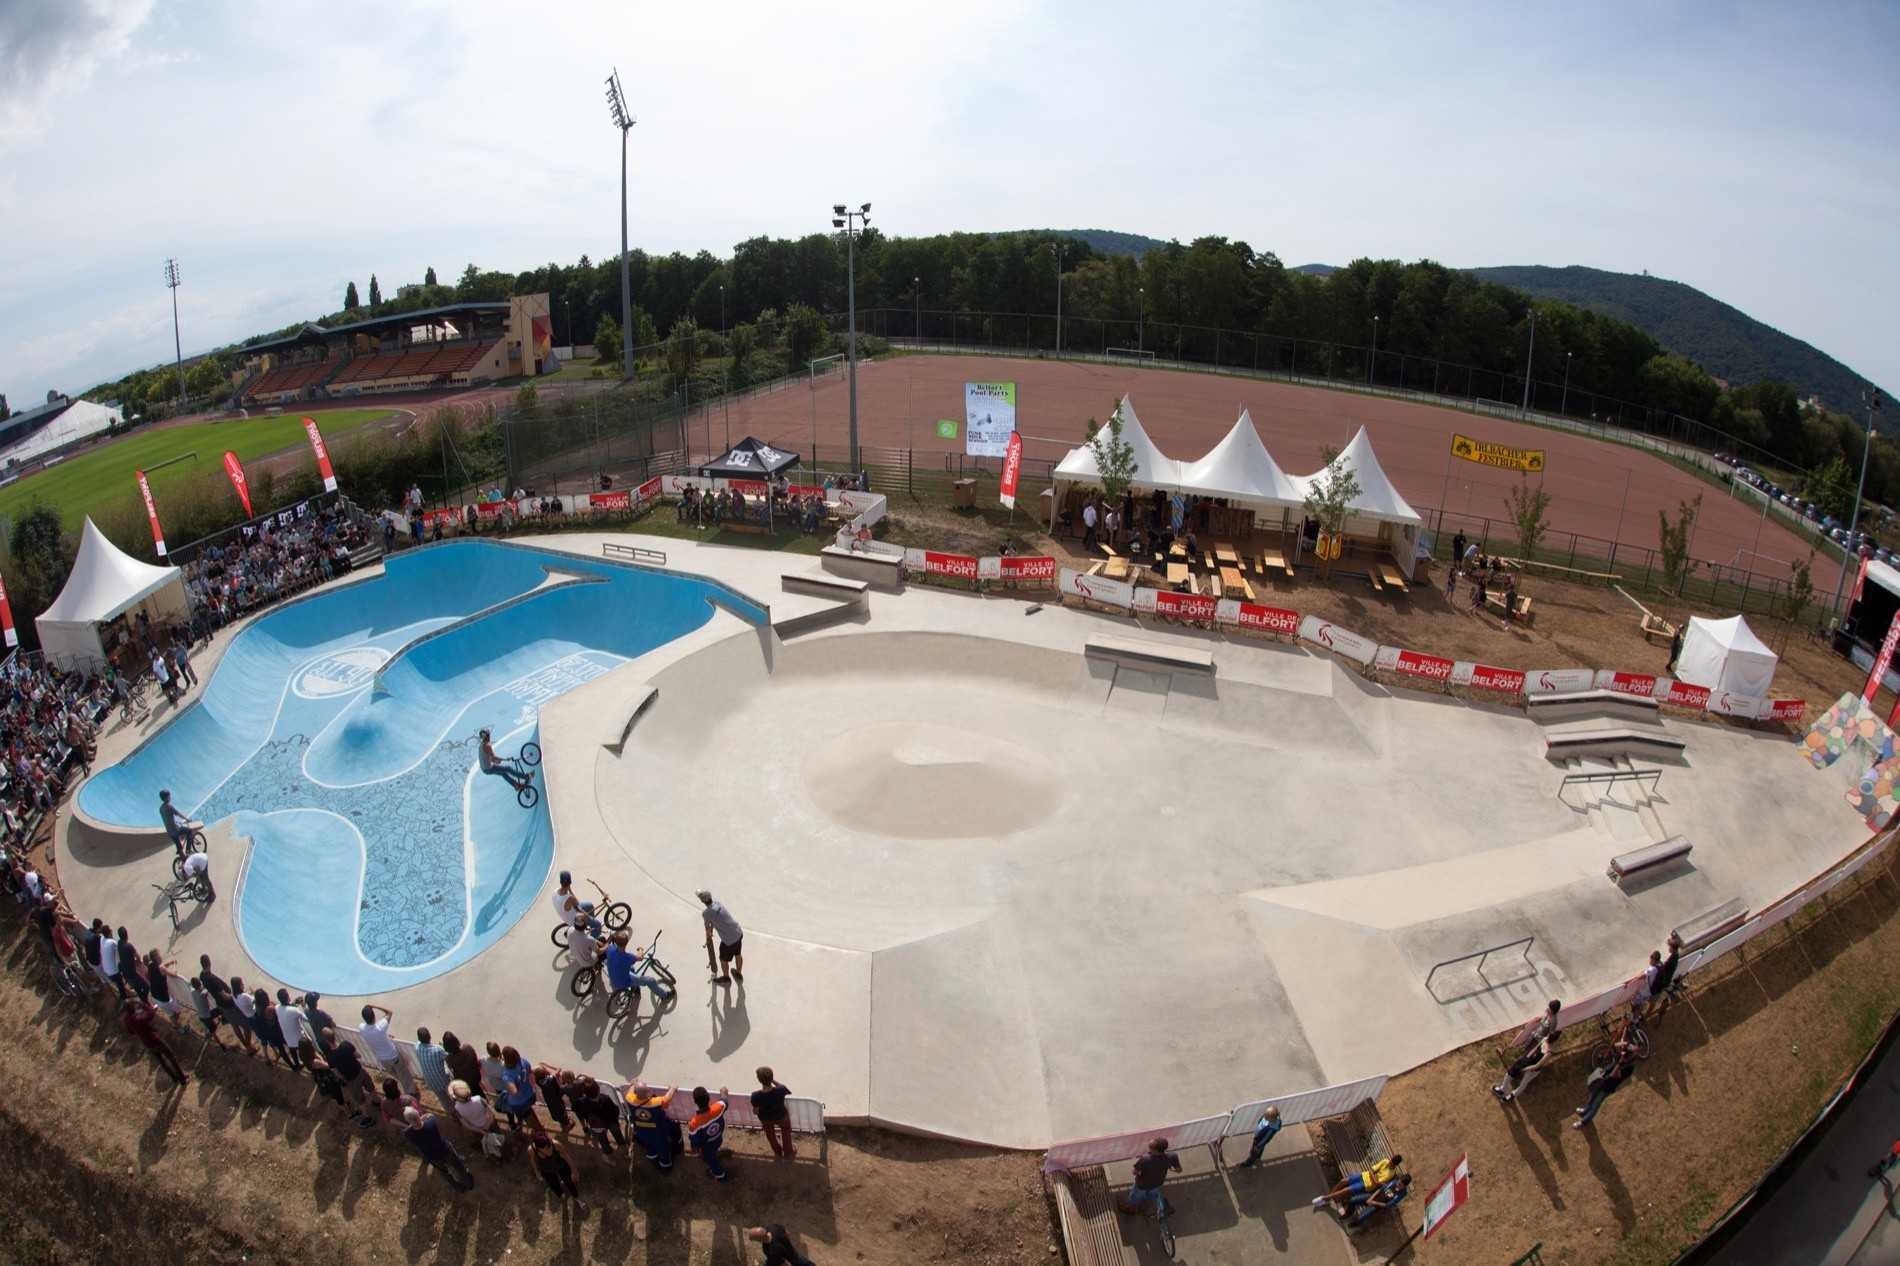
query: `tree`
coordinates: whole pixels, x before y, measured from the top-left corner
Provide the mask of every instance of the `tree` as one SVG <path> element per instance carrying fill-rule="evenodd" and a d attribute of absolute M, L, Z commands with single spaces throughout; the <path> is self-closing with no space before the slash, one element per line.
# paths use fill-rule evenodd
<path fill-rule="evenodd" d="M 424 284 L 432 287 L 438 285 L 436 270 L 431 266 L 426 269 L 425 275 Z"/>
<path fill-rule="evenodd" d="M 802 303 L 793 303 L 786 311 L 785 321 L 788 367 L 795 371 L 803 369 L 823 345 L 829 334 L 823 318 L 816 310 Z"/>
<path fill-rule="evenodd" d="M 1837 456 L 1823 467 L 1809 475 L 1807 485 L 1809 498 L 1819 505 L 1824 513 L 1845 522 L 1851 513 L 1855 492 L 1854 473 L 1844 457 Z"/>
<path fill-rule="evenodd" d="M 676 378 L 690 381 L 698 365 L 699 357 L 697 323 L 689 316 L 683 316 L 676 321 L 668 337 L 665 349 L 667 367 Z"/>
<path fill-rule="evenodd" d="M 1528 474 L 1521 474 L 1519 484 L 1511 488 L 1504 500 L 1509 516 L 1517 531 L 1521 559 L 1527 562 L 1531 560 L 1548 527 L 1546 515 L 1552 497 L 1541 480 L 1534 488 L 1528 483 Z"/>
<path fill-rule="evenodd" d="M 756 328 L 749 324 L 742 323 L 732 327 L 727 338 L 728 352 L 731 357 L 731 367 L 729 373 L 729 385 L 735 389 L 749 384 L 750 375 L 746 365 L 747 359 L 757 347 Z"/>
<path fill-rule="evenodd" d="M 1672 523 L 1666 511 L 1659 511 L 1659 551 L 1664 572 L 1665 588 L 1678 594 L 1692 564 L 1688 560 L 1689 541 L 1702 500 L 1702 494 L 1698 494 L 1693 501 L 1680 501 L 1678 518 Z"/>
<path fill-rule="evenodd" d="M 1788 591 L 1778 602 L 1778 614 L 1791 623 L 1798 623 L 1814 598 L 1814 586 L 1812 581 L 1811 568 L 1814 556 L 1812 551 L 1805 560 L 1795 565 L 1790 575 Z"/>
<path fill-rule="evenodd" d="M 597 324 L 593 341 L 597 359 L 610 364 L 616 364 L 620 361 L 622 353 L 621 331 L 618 322 L 610 315 L 603 315 Z"/>
<path fill-rule="evenodd" d="M 1095 460 L 1105 497 L 1111 502 L 1119 500 L 1127 490 L 1136 472 L 1136 461 L 1132 448 L 1123 437 L 1123 424 L 1118 407 L 1110 416 L 1105 428 L 1089 418 L 1087 444 Z"/>
<path fill-rule="evenodd" d="M 361 307 L 358 291 L 356 285 L 353 280 L 347 283 L 342 310 L 346 312 L 355 312 Z"/>
<path fill-rule="evenodd" d="M 375 274 L 372 274 L 369 286 L 369 305 L 372 312 L 382 304 L 382 297 L 378 280 Z"/>
<path fill-rule="evenodd" d="M 525 380 L 518 386 L 513 402 L 517 411 L 522 417 L 532 417 L 537 407 L 538 394 L 536 384 L 531 380 Z"/>
<path fill-rule="evenodd" d="M 1322 536 L 1336 536 L 1341 534 L 1346 516 L 1353 501 L 1361 491 L 1356 472 L 1350 465 L 1335 464 L 1341 450 L 1328 445 L 1320 447 L 1324 468 L 1312 482 L 1303 500 L 1306 515 L 1317 523 Z M 1330 577 L 1331 560 L 1321 560 L 1322 578 Z"/>
<path fill-rule="evenodd" d="M 190 398 L 200 398 L 213 395 L 228 388 L 230 381 L 216 357 L 207 357 L 188 367 L 186 375 L 186 388 Z"/>

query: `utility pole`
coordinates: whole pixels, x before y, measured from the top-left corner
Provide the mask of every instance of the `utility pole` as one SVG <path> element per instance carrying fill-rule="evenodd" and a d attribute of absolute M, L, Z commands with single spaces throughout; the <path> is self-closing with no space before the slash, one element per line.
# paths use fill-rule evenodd
<path fill-rule="evenodd" d="M 622 374 L 623 382 L 633 377 L 633 331 L 631 322 L 630 261 L 628 238 L 628 134 L 637 121 L 628 111 L 616 69 L 607 80 L 607 94 L 612 120 L 620 132 L 622 143 L 621 235 L 622 331 L 623 357 Z"/>
<path fill-rule="evenodd" d="M 1057 299 L 1056 312 L 1055 355 L 1059 360 L 1061 353 L 1062 317 L 1062 268 L 1065 251 L 1065 247 L 1059 244 L 1052 244 L 1052 251 L 1056 260 Z"/>
<path fill-rule="evenodd" d="M 1861 508 L 1872 438 L 1881 402 L 1878 389 L 1871 387 L 1862 395 L 1867 407 L 1867 429 L 1864 437 L 1863 460 L 1854 506 L 1849 527 L 1849 551 L 1843 559 L 1841 575 L 1838 579 L 1834 605 L 1838 609 L 1841 593 L 1844 587 L 1845 573 L 1849 560 L 1857 555 L 1856 535 Z"/>
<path fill-rule="evenodd" d="M 179 385 L 179 401 L 181 413 L 187 405 L 187 395 L 184 369 L 182 363 L 182 349 L 176 292 L 181 282 L 180 270 L 176 259 L 167 259 L 164 271 L 165 282 L 171 292 L 174 317 L 175 353 Z"/>
<path fill-rule="evenodd" d="M 1523 402 L 1521 406 L 1521 417 L 1527 416 L 1531 389 L 1532 361 L 1534 354 L 1535 328 L 1537 314 L 1534 306 L 1529 310 L 1530 324 L 1530 334 L 1529 347 L 1527 351 L 1527 361 Z"/>
<path fill-rule="evenodd" d="M 871 204 L 866 202 L 856 211 L 848 210 L 844 204 L 835 204 L 833 208 L 833 226 L 844 233 L 847 243 L 848 297 L 849 443 L 849 466 L 854 477 L 861 469 L 859 461 L 857 392 L 857 349 L 855 309 L 855 239 L 867 223 Z"/>

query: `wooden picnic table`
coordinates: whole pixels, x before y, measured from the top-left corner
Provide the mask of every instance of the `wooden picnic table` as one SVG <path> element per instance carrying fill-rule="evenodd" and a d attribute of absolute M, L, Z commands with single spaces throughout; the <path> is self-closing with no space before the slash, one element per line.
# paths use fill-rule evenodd
<path fill-rule="evenodd" d="M 1167 580 L 1170 586 L 1177 586 L 1187 582 L 1189 575 L 1189 570 L 1185 563 L 1170 562 L 1167 566 L 1166 573 Z"/>
<path fill-rule="evenodd" d="M 1377 566 L 1380 577 L 1386 585 L 1394 586 L 1402 593 L 1409 592 L 1403 575 L 1393 564 L 1386 562 L 1379 562 Z"/>
<path fill-rule="evenodd" d="M 1214 553 L 1217 560 L 1221 563 L 1230 566 L 1238 566 L 1240 560 L 1234 549 L 1229 545 L 1222 544 L 1216 546 Z"/>
<path fill-rule="evenodd" d="M 1130 560 L 1120 556 L 1115 556 L 1106 560 L 1103 575 L 1109 579 L 1120 580 L 1127 580 L 1130 575 Z"/>
<path fill-rule="evenodd" d="M 1243 596 L 1249 601 L 1254 601 L 1254 595 L 1247 581 L 1237 566 L 1225 566 L 1220 569 L 1219 574 L 1225 594 L 1229 596 Z"/>
<path fill-rule="evenodd" d="M 1293 578 L 1294 570 L 1292 566 L 1287 560 L 1281 550 L 1272 548 L 1264 549 L 1261 559 L 1261 565 L 1263 573 L 1269 571 L 1284 571 L 1289 579 Z"/>

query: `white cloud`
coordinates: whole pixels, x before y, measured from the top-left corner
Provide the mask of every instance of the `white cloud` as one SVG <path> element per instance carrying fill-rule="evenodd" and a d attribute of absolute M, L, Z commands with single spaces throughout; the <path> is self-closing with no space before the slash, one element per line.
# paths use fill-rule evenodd
<path fill-rule="evenodd" d="M 153 0 L 9 0 L 0 7 L 0 148 L 40 131 L 47 109 L 56 97 L 85 89 L 100 63 L 123 52 L 135 31 L 147 20 Z"/>

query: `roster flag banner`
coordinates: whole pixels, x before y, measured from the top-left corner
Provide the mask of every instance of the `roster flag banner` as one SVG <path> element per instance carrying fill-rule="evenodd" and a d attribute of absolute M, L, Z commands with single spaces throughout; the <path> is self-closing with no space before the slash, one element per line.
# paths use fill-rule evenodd
<path fill-rule="evenodd" d="M 1020 475 L 1022 456 L 1021 436 L 1012 431 L 1007 441 L 1000 485 L 1000 501 L 1013 510 L 1016 504 L 1016 497 Z"/>
<path fill-rule="evenodd" d="M 9 600 L 7 596 L 3 580 L 0 580 L 0 635 L 4 635 L 4 642 L 7 647 L 16 647 L 19 643 Z"/>
<path fill-rule="evenodd" d="M 1541 473 L 1545 467 L 1546 450 L 1519 449 L 1500 444 L 1479 441 L 1460 434 L 1454 434 L 1451 451 L 1453 456 L 1470 462 L 1529 473 Z"/>
<path fill-rule="evenodd" d="M 314 451 L 325 491 L 331 492 L 336 491 L 338 486 L 322 435 L 314 418 L 304 417 L 303 421 L 306 432 Z"/>
<path fill-rule="evenodd" d="M 165 557 L 167 553 L 166 546 L 153 498 L 145 472 L 140 470 L 135 471 L 136 480 L 148 517 L 150 527 L 154 537 L 156 552 L 159 557 Z"/>
<path fill-rule="evenodd" d="M 966 456 L 1005 457 L 1009 438 L 1016 432 L 1016 383 L 966 383 L 966 423 L 965 428 Z"/>
<path fill-rule="evenodd" d="M 1900 641 L 1900 616 L 1891 621 L 1862 693 L 1862 698 L 1871 701 L 1895 656 L 1896 643 Z"/>
<path fill-rule="evenodd" d="M 224 467 L 241 502 L 247 519 L 254 517 L 251 499 L 248 490 L 247 480 L 241 462 L 233 451 L 227 451 L 223 456 Z"/>

